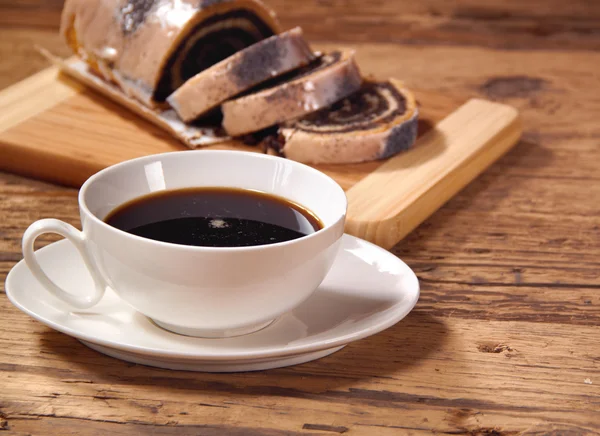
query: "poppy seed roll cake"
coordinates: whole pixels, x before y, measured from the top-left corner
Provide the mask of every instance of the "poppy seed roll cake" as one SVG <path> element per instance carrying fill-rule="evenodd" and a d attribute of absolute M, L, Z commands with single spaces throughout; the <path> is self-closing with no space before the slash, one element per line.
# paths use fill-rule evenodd
<path fill-rule="evenodd" d="M 290 120 L 298 118 L 328 106 L 358 90 L 362 82 L 362 78 L 354 57 L 354 50 L 343 50 L 324 55 L 309 65 L 299 70 L 266 83 L 261 89 L 252 91 L 237 98 L 226 102 L 222 105 L 223 121 L 223 127 L 230 136 L 238 136 L 258 131 L 271 126 Z"/>
<path fill-rule="evenodd" d="M 413 95 L 399 80 L 391 79 L 387 81 L 366 81 L 358 92 L 324 109 L 297 120 L 285 123 L 279 129 L 277 138 L 269 138 L 266 144 L 276 149 L 285 157 L 305 163 L 355 163 L 387 158 L 406 150 L 414 144 L 417 134 L 418 109 Z"/>
<path fill-rule="evenodd" d="M 150 107 L 162 101 L 192 76 L 239 51 L 279 32 L 280 28 L 274 13 L 258 0 L 66 0 L 61 19 L 61 33 L 75 53 L 106 80 L 117 84 L 127 95 L 132 96 Z"/>
<path fill-rule="evenodd" d="M 301 28 L 295 28 L 287 32 L 272 36 L 242 50 L 201 72 L 187 81 L 170 96 L 167 100 L 185 122 L 192 121 L 220 104 L 224 101 L 249 89 L 267 80 L 308 64 L 316 58 L 304 39 Z"/>

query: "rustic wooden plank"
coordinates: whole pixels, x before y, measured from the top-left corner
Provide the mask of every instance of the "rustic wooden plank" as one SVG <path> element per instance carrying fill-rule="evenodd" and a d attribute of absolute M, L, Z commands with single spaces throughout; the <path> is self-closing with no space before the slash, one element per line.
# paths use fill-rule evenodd
<path fill-rule="evenodd" d="M 10 85 L 26 78 L 48 66 L 48 61 L 40 55 L 35 46 L 43 46 L 57 55 L 68 56 L 71 52 L 62 41 L 55 29 L 47 30 L 15 28 L 8 28 L 0 24 L 0 90 Z M 0 4 L 0 23 L 4 17 L 2 10 L 3 6 Z"/>
<path fill-rule="evenodd" d="M 514 50 L 535 49 L 565 50 L 599 50 L 600 40 L 596 23 L 598 19 L 570 18 L 559 18 L 551 16 L 536 16 L 526 12 L 522 15 L 513 15 L 501 10 L 489 10 L 477 6 L 457 11 L 449 16 L 440 15 L 435 10 L 428 13 L 411 15 L 399 8 L 386 14 L 385 8 L 378 14 L 373 15 L 359 12 L 352 14 L 342 12 L 343 6 L 336 10 L 329 10 L 317 13 L 313 12 L 302 16 L 281 14 L 283 27 L 302 26 L 307 37 L 313 40 L 360 43 L 365 42 L 396 43 L 416 46 L 429 45 L 455 45 Z M 394 2 L 381 2 L 392 6 Z"/>
<path fill-rule="evenodd" d="M 266 2 L 280 15 L 287 19 L 308 14 L 318 15 L 328 12 L 339 16 L 348 15 L 366 15 L 388 17 L 392 15 L 425 15 L 449 17 L 470 17 L 482 19 L 497 20 L 504 18 L 526 16 L 538 18 L 549 17 L 567 19 L 600 19 L 600 4 L 586 0 L 575 0 L 567 4 L 558 0 L 489 0 L 484 3 L 474 0 L 462 0 L 458 2 L 449 2 L 442 0 L 425 0 L 418 2 L 398 2 L 347 0 L 334 0 L 325 2 L 317 0 L 307 0 L 290 9 L 284 0 L 270 0 Z M 2 24 L 27 24 L 35 27 L 36 21 L 28 22 L 29 17 L 35 14 L 38 21 L 58 26 L 61 11 L 64 0 L 21 0 L 17 2 L 4 2 L 0 4 L 0 10 L 4 15 Z M 19 22 L 10 21 L 10 12 L 21 18 Z"/>
<path fill-rule="evenodd" d="M 500 19 L 504 17 L 526 15 L 534 17 L 549 17 L 577 19 L 589 19 L 600 18 L 600 7 L 597 3 L 586 0 L 575 0 L 567 4 L 558 0 L 489 0 L 484 3 L 474 0 L 462 0 L 458 2 L 447 2 L 443 0 L 424 0 L 420 2 L 388 2 L 372 0 L 368 1 L 352 0 L 333 0 L 325 2 L 316 0 L 308 0 L 297 5 L 293 8 L 288 8 L 284 0 L 270 0 L 266 3 L 276 10 L 278 14 L 290 17 L 311 13 L 315 14 L 331 11 L 339 15 L 352 14 L 387 16 L 391 14 L 430 14 L 434 16 L 460 16 L 469 15 L 467 11 L 472 11 L 471 15 L 478 17 L 492 19 Z M 48 14 L 55 14 L 60 13 L 64 0 L 21 0 L 17 2 L 4 2 L 0 4 L 0 11 L 6 13 L 13 11 L 23 17 L 28 17 L 27 12 L 37 13 L 45 21 L 51 21 L 53 25 L 58 26 L 56 18 L 52 20 Z M 8 22 L 4 24 L 18 24 Z"/>
<path fill-rule="evenodd" d="M 569 2 L 533 0 L 495 0 L 484 2 L 469 0 L 450 2 L 442 0 L 429 0 L 418 2 L 398 2 L 345 0 L 327 1 L 311 0 L 296 4 L 291 8 L 282 0 L 272 0 L 267 3 L 278 13 L 284 27 L 302 26 L 309 38 L 321 40 L 387 42 L 418 44 L 455 44 L 517 49 L 530 48 L 559 48 L 577 50 L 594 50 L 600 48 L 600 36 L 597 25 L 600 14 L 598 3 L 584 0 Z M 0 24 L 20 27 L 25 26 L 37 29 L 58 29 L 63 0 L 29 0 L 0 4 Z"/>
<path fill-rule="evenodd" d="M 212 425 L 225 429 L 237 426 L 258 429 L 300 431 L 304 424 L 322 424 L 357 431 L 365 427 L 400 428 L 446 432 L 462 430 L 483 433 L 485 429 L 522 432 L 537 424 L 563 424 L 579 431 L 594 429 L 600 422 L 597 411 L 599 388 L 594 382 L 600 375 L 596 328 L 520 322 L 467 321 L 449 316 L 435 317 L 418 310 L 396 326 L 378 335 L 351 345 L 344 350 L 318 362 L 267 372 L 229 375 L 188 373 L 160 370 L 129 364 L 100 355 L 66 336 L 49 330 L 18 312 L 8 310 L 10 347 L 0 366 L 0 376 L 4 390 L 0 406 L 9 424 L 22 432 L 28 428 L 19 418 L 42 416 L 122 423 L 127 421 L 164 426 Z"/>
<path fill-rule="evenodd" d="M 37 28 L 48 28 L 55 31 L 59 25 L 61 12 L 63 6 L 64 0 L 21 0 L 17 1 L 3 1 L 0 5 L 0 24 L 5 26 L 18 27 L 23 26 Z"/>

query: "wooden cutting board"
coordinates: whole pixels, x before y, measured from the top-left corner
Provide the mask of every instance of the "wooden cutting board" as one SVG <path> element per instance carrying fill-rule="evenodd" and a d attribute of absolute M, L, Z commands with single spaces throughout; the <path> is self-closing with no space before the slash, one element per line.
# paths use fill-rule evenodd
<path fill-rule="evenodd" d="M 349 203 L 347 231 L 389 249 L 423 221 L 517 142 L 522 132 L 517 111 L 512 107 L 480 99 L 461 100 L 426 91 L 415 91 L 420 107 L 419 138 L 414 148 L 384 162 L 316 167 L 333 177 L 347 192 Z M 92 174 L 110 165 L 144 155 L 187 149 L 160 129 L 60 73 L 56 67 L 52 67 L 0 92 L 0 169 L 53 182 L 78 187 Z M 259 149 L 233 142 L 207 147 L 213 149 L 239 149 L 255 151 Z"/>

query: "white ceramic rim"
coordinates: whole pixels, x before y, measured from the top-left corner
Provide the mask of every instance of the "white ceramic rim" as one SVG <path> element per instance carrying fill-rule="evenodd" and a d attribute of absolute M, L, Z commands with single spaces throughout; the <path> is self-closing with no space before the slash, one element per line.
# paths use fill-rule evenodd
<path fill-rule="evenodd" d="M 409 281 L 414 282 L 409 288 L 409 292 L 414 285 L 414 292 L 407 295 L 408 300 L 405 310 L 393 312 L 386 318 L 377 324 L 366 327 L 353 333 L 332 339 L 319 341 L 303 345 L 293 346 L 284 350 L 275 350 L 264 352 L 243 352 L 228 354 L 224 356 L 214 355 L 201 355 L 185 354 L 131 345 L 116 344 L 90 335 L 80 333 L 69 328 L 66 328 L 33 313 L 13 300 L 10 289 L 13 288 L 10 284 L 12 277 L 17 266 L 27 269 L 23 260 L 13 267 L 7 276 L 5 283 L 6 293 L 12 304 L 31 317 L 56 330 L 72 337 L 111 348 L 146 355 L 161 357 L 167 356 L 175 359 L 213 361 L 249 360 L 282 356 L 288 356 L 323 350 L 347 344 L 367 337 L 380 332 L 392 326 L 400 321 L 413 310 L 420 296 L 420 289 L 418 279 L 414 272 L 403 261 L 393 254 L 374 244 L 346 234 L 342 238 L 353 238 L 372 246 L 392 257 L 399 262 L 401 270 L 409 276 Z M 41 252 L 58 244 L 70 244 L 68 240 L 62 240 L 37 250 Z M 210 339 L 216 341 L 220 339 Z"/>
<path fill-rule="evenodd" d="M 278 160 L 283 158 L 259 153 L 233 150 L 185 150 L 183 151 L 169 152 L 150 155 L 128 160 L 108 167 L 99 171 L 86 180 L 79 190 L 78 199 L 79 206 L 85 215 L 95 223 L 105 229 L 124 237 L 130 238 L 148 244 L 179 249 L 183 251 L 200 252 L 241 252 L 271 249 L 293 245 L 316 237 L 320 237 L 322 233 L 337 226 L 346 217 L 348 205 L 347 198 L 343 189 L 334 179 L 322 172 L 302 163 L 286 159 L 291 165 L 300 167 L 308 171 L 330 183 L 340 192 L 343 199 L 344 209 L 336 221 L 311 234 L 295 239 L 271 244 L 239 247 L 218 247 L 192 246 L 159 241 L 131 234 L 109 225 L 90 211 L 85 202 L 85 197 L 87 190 L 95 181 L 111 172 L 125 167 L 159 159 L 164 156 L 177 155 L 190 156 L 190 153 L 200 154 L 225 155 L 232 154 L 245 155 L 251 158 L 271 160 Z"/>

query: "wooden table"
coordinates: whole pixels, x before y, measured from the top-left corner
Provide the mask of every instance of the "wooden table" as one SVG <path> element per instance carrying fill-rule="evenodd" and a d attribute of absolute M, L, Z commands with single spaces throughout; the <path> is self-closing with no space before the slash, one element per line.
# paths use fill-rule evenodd
<path fill-rule="evenodd" d="M 600 2 L 581 0 L 412 1 L 337 1 L 306 0 L 285 6 L 285 0 L 270 0 L 286 27 L 300 24 L 317 47 L 355 46 L 365 69 L 403 78 L 411 86 L 463 95 L 483 96 L 515 105 L 522 111 L 526 132 L 521 143 L 393 249 L 418 273 L 423 292 L 415 311 L 396 326 L 319 361 L 290 368 L 243 374 L 209 374 L 168 371 L 124 363 L 97 353 L 25 316 L 0 295 L 0 429 L 12 434 L 294 435 L 359 434 L 464 434 L 475 435 L 600 433 L 600 25 Z M 0 89 L 48 65 L 35 52 L 32 44 L 41 44 L 62 55 L 69 54 L 56 34 L 62 1 L 0 2 Z M 20 258 L 20 237 L 30 221 L 53 216 L 78 225 L 76 191 L 0 173 L 0 280 Z"/>

